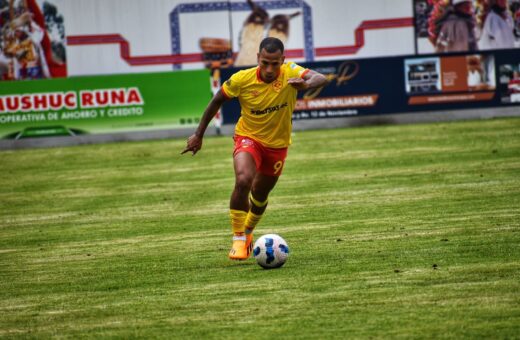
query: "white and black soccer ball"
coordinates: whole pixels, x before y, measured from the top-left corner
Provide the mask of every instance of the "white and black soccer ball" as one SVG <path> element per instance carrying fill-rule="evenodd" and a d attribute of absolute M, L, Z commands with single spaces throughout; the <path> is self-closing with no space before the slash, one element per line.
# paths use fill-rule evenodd
<path fill-rule="evenodd" d="M 286 241 L 283 238 L 276 234 L 266 234 L 257 239 L 254 245 L 253 254 L 258 264 L 262 267 L 266 269 L 277 268 L 281 267 L 286 261 L 289 253 L 289 248 Z"/>

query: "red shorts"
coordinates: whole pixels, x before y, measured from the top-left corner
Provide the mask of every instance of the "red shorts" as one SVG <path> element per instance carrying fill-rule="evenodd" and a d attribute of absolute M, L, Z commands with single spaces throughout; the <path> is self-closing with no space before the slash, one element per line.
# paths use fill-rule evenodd
<path fill-rule="evenodd" d="M 233 156 L 241 152 L 247 152 L 252 155 L 255 161 L 257 171 L 265 175 L 272 176 L 280 176 L 282 172 L 287 153 L 288 148 L 269 148 L 264 146 L 257 141 L 248 137 L 236 135 L 234 137 L 235 144 Z"/>

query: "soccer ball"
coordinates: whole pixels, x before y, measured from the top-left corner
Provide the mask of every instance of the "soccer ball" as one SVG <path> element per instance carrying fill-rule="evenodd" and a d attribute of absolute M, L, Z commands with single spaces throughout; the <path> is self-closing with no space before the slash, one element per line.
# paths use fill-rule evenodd
<path fill-rule="evenodd" d="M 274 268 L 278 268 L 282 266 L 286 261 L 288 256 L 289 250 L 288 246 L 286 242 L 283 238 L 278 235 L 274 234 L 267 234 L 262 236 L 256 241 L 254 245 L 253 254 L 258 264 L 262 267 L 266 269 Z"/>

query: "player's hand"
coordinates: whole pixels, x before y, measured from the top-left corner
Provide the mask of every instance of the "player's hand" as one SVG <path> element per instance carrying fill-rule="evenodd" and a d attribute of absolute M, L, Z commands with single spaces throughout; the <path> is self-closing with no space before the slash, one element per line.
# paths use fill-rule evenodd
<path fill-rule="evenodd" d="M 307 83 L 304 79 L 300 78 L 290 78 L 289 80 L 288 78 L 288 83 L 296 89 L 299 90 L 305 90 L 308 88 L 308 84 Z"/>
<path fill-rule="evenodd" d="M 194 134 L 188 138 L 186 147 L 181 153 L 181 154 L 185 154 L 187 152 L 191 151 L 193 156 L 194 155 L 202 148 L 202 138 L 198 136 Z"/>

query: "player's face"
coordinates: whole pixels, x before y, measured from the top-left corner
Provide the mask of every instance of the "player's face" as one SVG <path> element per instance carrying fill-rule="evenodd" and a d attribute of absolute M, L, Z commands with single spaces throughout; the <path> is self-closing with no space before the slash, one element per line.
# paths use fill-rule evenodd
<path fill-rule="evenodd" d="M 260 76 L 263 81 L 267 83 L 271 83 L 276 79 L 278 75 L 285 58 L 280 50 L 272 53 L 268 52 L 263 48 L 259 54 L 258 52 L 258 63 L 260 70 Z"/>

